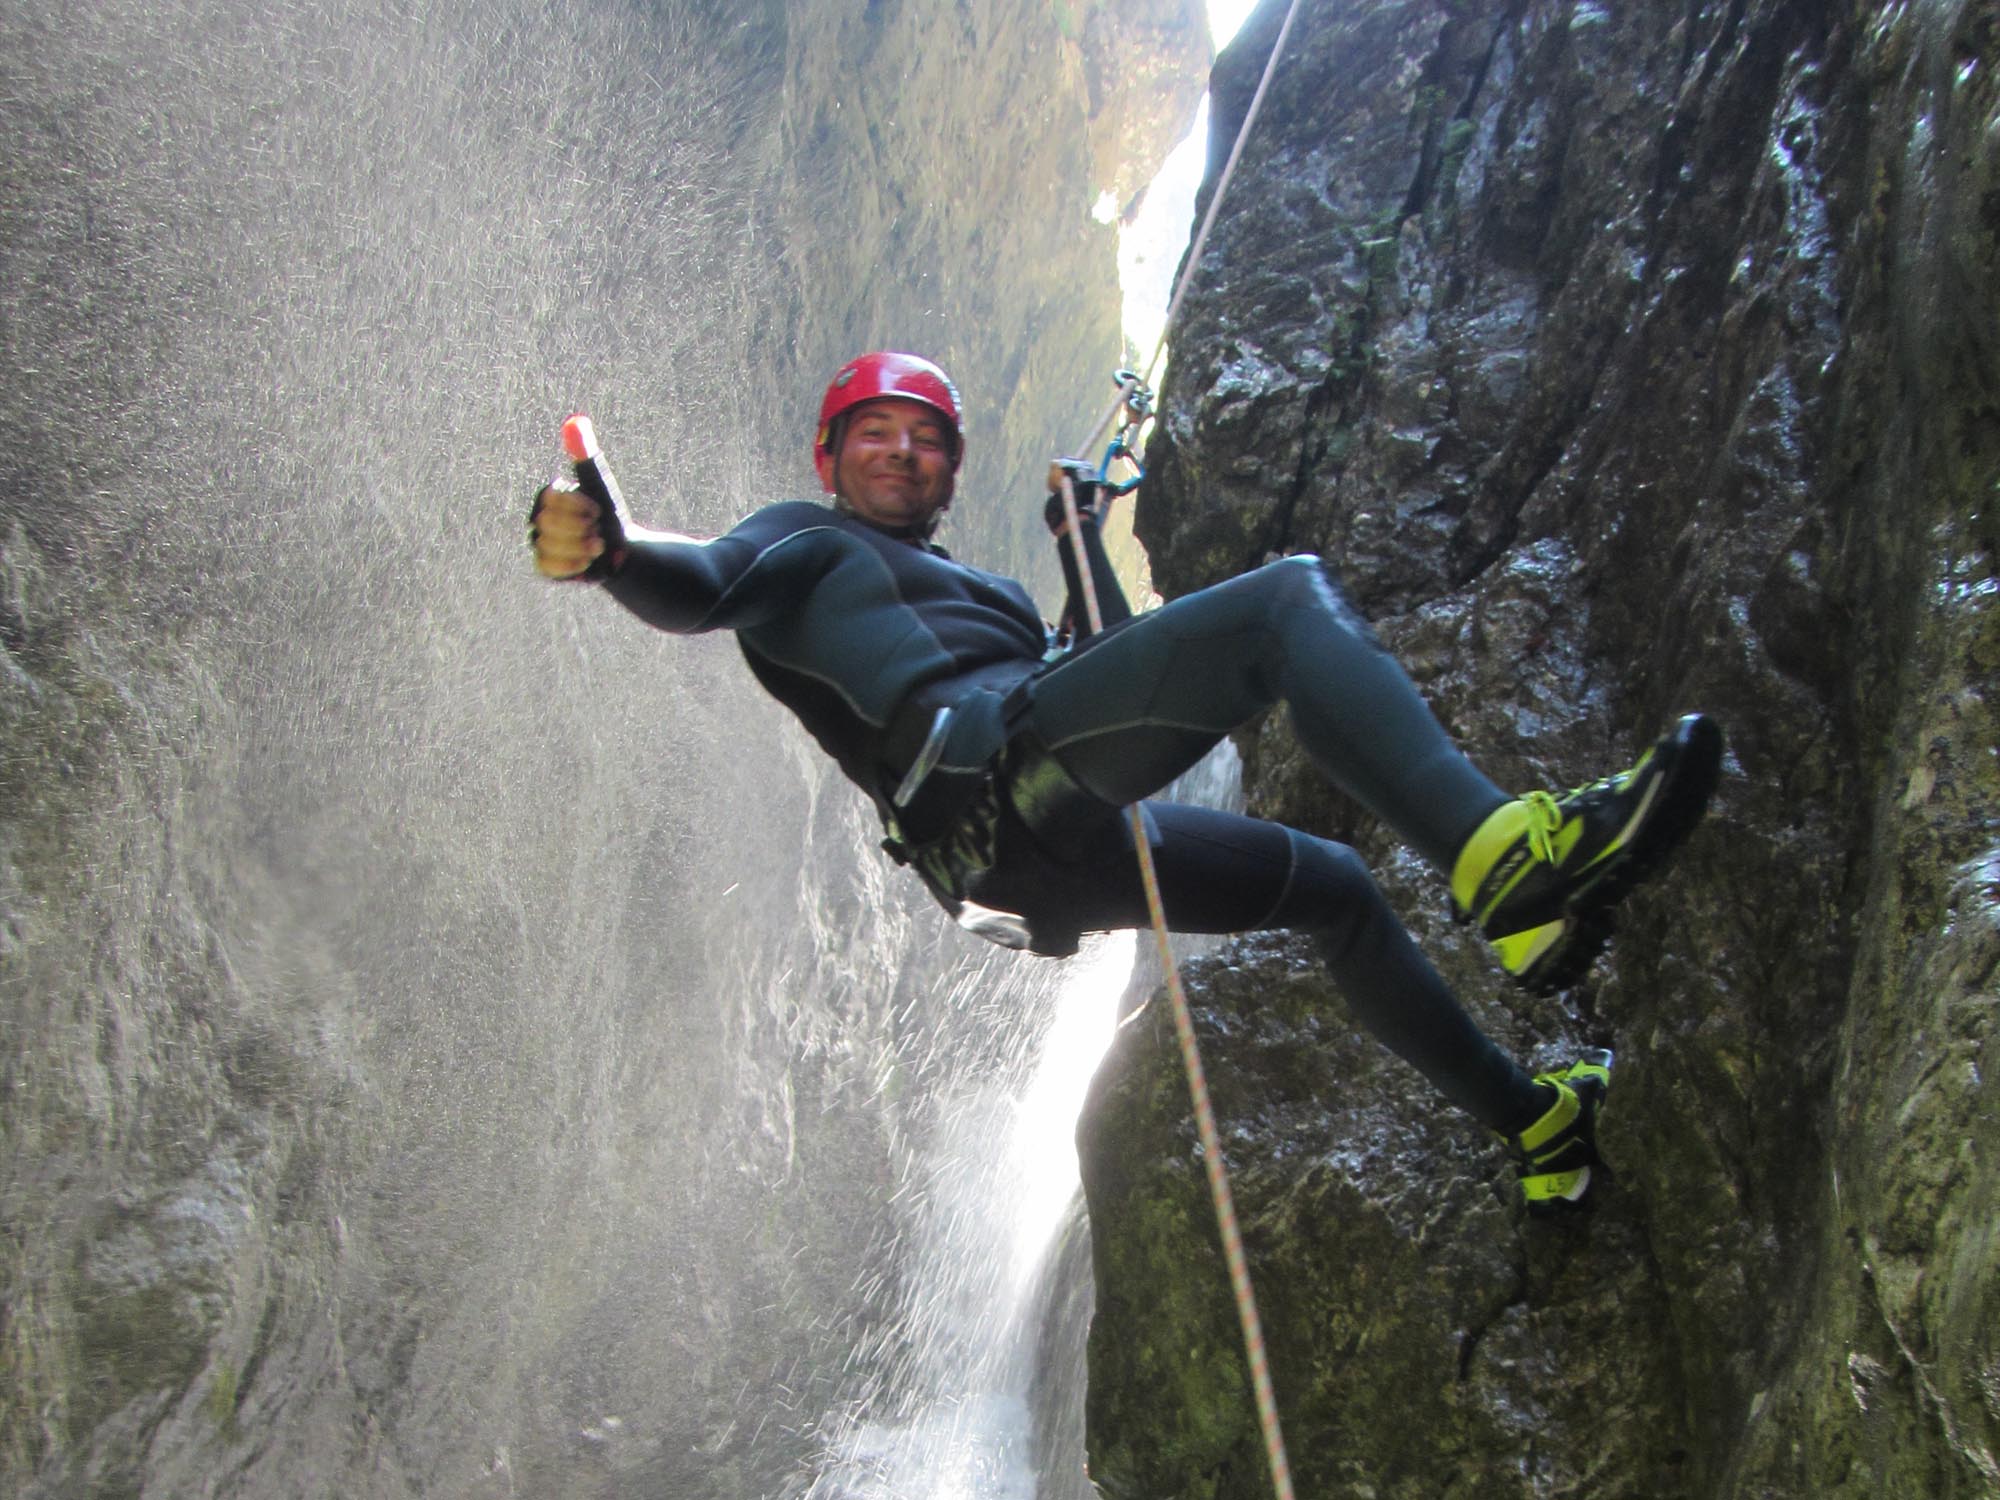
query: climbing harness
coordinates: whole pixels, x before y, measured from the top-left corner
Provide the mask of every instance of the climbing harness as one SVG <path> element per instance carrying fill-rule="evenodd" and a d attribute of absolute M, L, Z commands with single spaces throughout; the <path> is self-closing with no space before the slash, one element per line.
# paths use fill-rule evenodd
<path fill-rule="evenodd" d="M 1126 811 L 1189 1087 L 1207 1179 L 1242 1331 L 1253 1392 L 1276 1500 L 1293 1500 L 1294 1491 L 1272 1383 L 1264 1337 L 1190 1009 L 1171 946 L 1158 878 L 1142 811 L 1136 803 Z M 1189 283 L 1251 127 L 1258 114 L 1299 7 L 1299 0 L 1291 0 L 1259 83 L 1182 270 L 1157 343 L 1143 377 L 1130 369 L 1117 372 L 1119 395 L 1083 447 L 1088 451 L 1122 411 L 1126 417 L 1106 448 L 1096 481 L 1109 487 L 1113 459 L 1126 459 L 1139 475 L 1106 493 L 1123 494 L 1136 487 L 1144 472 L 1132 445 L 1152 408 L 1152 380 Z M 1057 468 L 1066 525 L 1082 586 L 1087 617 L 1093 634 L 1103 630 L 1102 616 L 1081 534 L 1072 472 Z"/>

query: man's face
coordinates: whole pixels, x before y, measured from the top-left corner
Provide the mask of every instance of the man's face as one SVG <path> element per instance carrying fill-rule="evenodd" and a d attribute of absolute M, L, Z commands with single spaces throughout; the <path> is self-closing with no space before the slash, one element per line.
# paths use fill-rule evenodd
<path fill-rule="evenodd" d="M 903 399 L 883 398 L 855 407 L 839 451 L 831 466 L 831 486 L 862 519 L 896 530 L 918 527 L 949 503 L 953 488 L 952 441 L 949 427 L 929 406 Z"/>

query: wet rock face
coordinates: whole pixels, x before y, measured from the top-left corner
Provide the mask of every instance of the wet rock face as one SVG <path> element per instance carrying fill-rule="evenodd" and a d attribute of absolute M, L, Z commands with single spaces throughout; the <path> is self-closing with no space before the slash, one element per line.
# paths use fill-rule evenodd
<path fill-rule="evenodd" d="M 1669 1310 L 1660 1287 L 1606 1270 L 1645 1255 L 1644 1237 L 1630 1221 L 1524 1239 L 1503 1193 L 1507 1170 L 1477 1125 L 1443 1110 L 1412 1107 L 1408 1071 L 1353 1028 L 1321 977 L 1308 944 L 1267 937 L 1247 940 L 1189 966 L 1202 1050 L 1232 1169 L 1289 1454 L 1301 1494 L 1392 1494 L 1390 1475 L 1413 1493 L 1441 1493 L 1446 1480 L 1472 1495 L 1530 1493 L 1570 1472 L 1562 1435 L 1593 1432 L 1610 1408 L 1624 1441 L 1589 1449 L 1606 1494 L 1676 1494 L 1685 1468 L 1662 1344 L 1643 1339 L 1610 1358 L 1571 1358 L 1607 1325 L 1661 1327 Z M 1270 1493 L 1241 1344 L 1165 1006 L 1158 1004 L 1120 1035 L 1088 1107 L 1087 1181 L 1098 1282 L 1088 1402 L 1092 1476 L 1105 1494 L 1253 1495 Z"/>
<path fill-rule="evenodd" d="M 1982 1069 L 1996 974 L 1996 503 L 2000 478 L 2000 40 L 1991 6 L 1646 5 L 1307 3 L 1188 301 L 1138 524 L 1163 590 L 1180 593 L 1290 550 L 1326 555 L 1462 745 L 1503 787 L 1568 786 L 1625 764 L 1680 711 L 1706 708 L 1729 732 L 1727 771 L 1707 822 L 1664 880 L 1627 902 L 1608 961 L 1559 1003 L 1503 991 L 1481 946 L 1445 921 L 1446 888 L 1315 776 L 1279 715 L 1243 735 L 1252 809 L 1358 843 L 1484 1026 L 1537 1064 L 1601 1043 L 1620 1057 L 1604 1139 L 1618 1188 L 1584 1226 L 1528 1226 L 1508 1203 L 1501 1155 L 1428 1099 L 1412 1075 L 1343 1037 L 1340 1003 L 1266 943 L 1203 973 L 1196 1004 L 1237 1094 L 1224 1124 L 1260 1287 L 1303 1493 L 1986 1496 L 2000 1480 L 1991 1217 L 2000 1139 Z M 1094 1460 L 1109 1494 L 1257 1495 L 1265 1484 L 1236 1369 L 1186 1355 L 1234 1337 L 1168 1037 L 1141 1027 L 1125 1035 L 1084 1130 L 1101 1288 L 1092 1348 Z M 1272 5 L 1217 64 L 1216 155 L 1241 118 L 1283 8 Z M 1166 1297 L 1171 1266 L 1210 1287 Z M 1204 1329 L 1182 1348 L 1168 1311 Z"/>

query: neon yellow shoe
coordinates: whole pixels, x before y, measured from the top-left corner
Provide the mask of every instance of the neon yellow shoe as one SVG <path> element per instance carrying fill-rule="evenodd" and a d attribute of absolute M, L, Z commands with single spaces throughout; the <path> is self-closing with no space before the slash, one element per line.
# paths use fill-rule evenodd
<path fill-rule="evenodd" d="M 1458 908 L 1496 946 L 1504 968 L 1517 982 L 1537 993 L 1553 993 L 1580 978 L 1611 935 L 1610 909 L 1684 840 L 1701 819 L 1719 774 L 1723 736 L 1712 720 L 1698 714 L 1686 716 L 1630 769 L 1558 796 L 1536 791 L 1504 804 L 1488 817 L 1458 854 L 1451 887 Z"/>
<path fill-rule="evenodd" d="M 1508 1139 L 1509 1151 L 1514 1155 L 1524 1200 L 1530 1215 L 1545 1217 L 1586 1209 L 1595 1180 L 1604 1165 L 1596 1150 L 1595 1126 L 1608 1091 L 1613 1052 L 1592 1048 L 1561 1072 L 1538 1075 L 1534 1081 L 1555 1089 L 1558 1098 L 1548 1111 L 1519 1135 Z"/>

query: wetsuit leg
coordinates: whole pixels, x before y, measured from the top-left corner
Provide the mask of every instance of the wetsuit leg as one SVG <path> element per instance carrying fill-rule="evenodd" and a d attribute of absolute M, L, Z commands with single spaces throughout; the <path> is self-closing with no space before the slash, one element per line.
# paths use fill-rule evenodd
<path fill-rule="evenodd" d="M 1109 804 L 1124 805 L 1151 794 L 1200 758 L 1222 736 L 1280 700 L 1288 705 L 1300 739 L 1326 776 L 1380 818 L 1433 866 L 1448 873 L 1462 843 L 1506 797 L 1452 744 L 1402 669 L 1346 600 L 1319 558 L 1291 557 L 1182 598 L 1114 630 L 1043 675 L 1036 684 L 1032 726 L 1075 778 Z"/>
<path fill-rule="evenodd" d="M 1488 1127 L 1512 1135 L 1547 1109 L 1546 1091 L 1480 1031 L 1404 928 L 1354 850 L 1271 822 L 1204 808 L 1154 802 L 1146 806 L 1160 833 L 1154 853 L 1169 925 L 1174 931 L 1221 934 L 1283 927 L 1311 933 L 1338 988 L 1365 1029 L 1423 1074 L 1439 1091 Z M 1018 891 L 996 890 L 996 897 L 1023 902 L 1017 911 L 1044 902 L 1081 930 L 1136 929 L 1150 920 L 1130 846 L 1085 866 L 1051 867 L 1023 875 Z"/>

